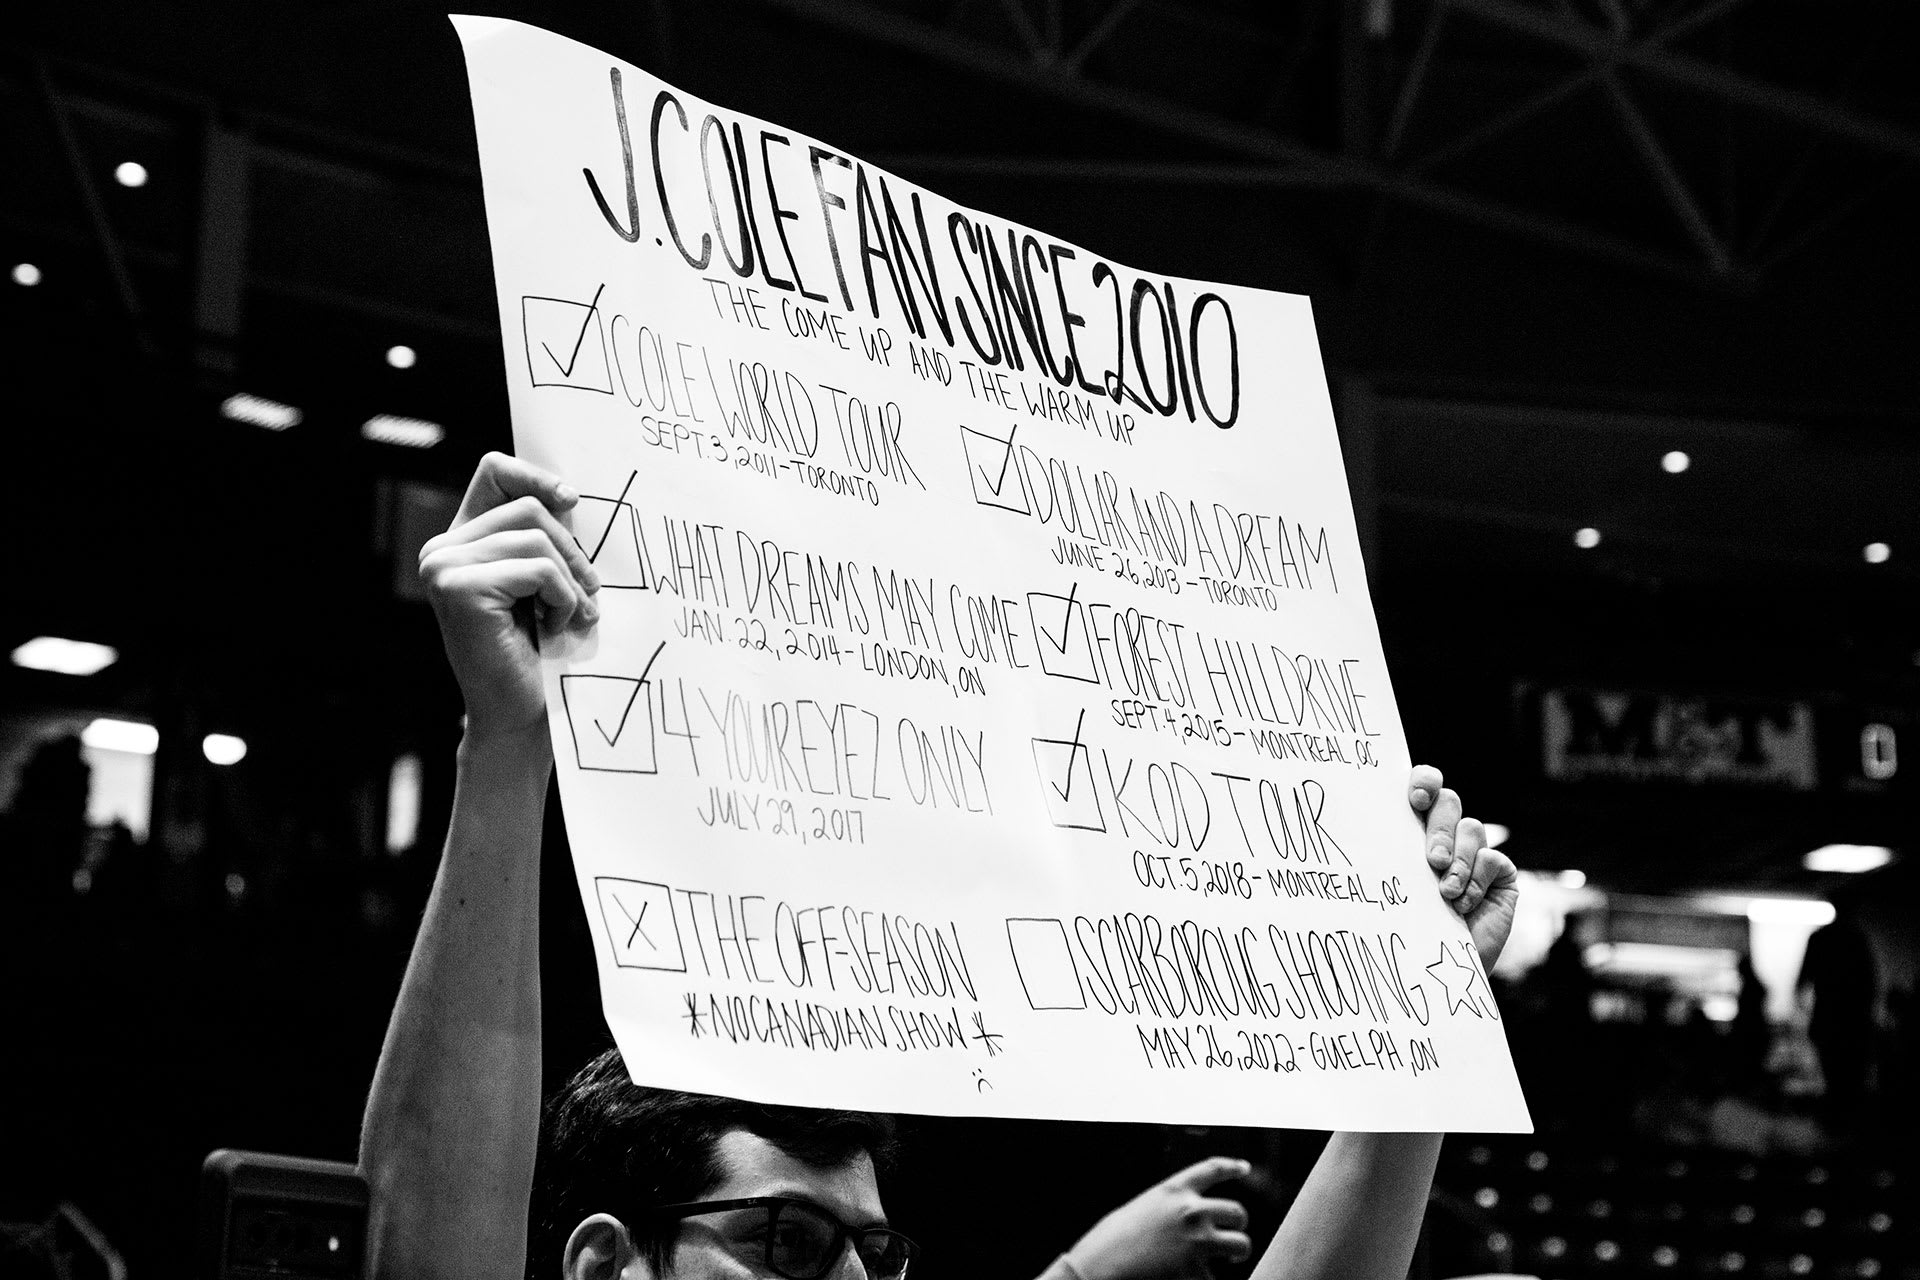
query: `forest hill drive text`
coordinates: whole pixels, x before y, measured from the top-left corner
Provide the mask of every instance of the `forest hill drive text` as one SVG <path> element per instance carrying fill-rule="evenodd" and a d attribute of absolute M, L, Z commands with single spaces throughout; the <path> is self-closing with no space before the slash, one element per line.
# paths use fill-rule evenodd
<path fill-rule="evenodd" d="M 671 90 L 659 90 L 648 113 L 645 133 L 655 207 L 643 220 L 633 138 L 620 69 L 609 68 L 613 118 L 624 170 L 610 193 L 590 168 L 581 170 L 588 192 L 611 231 L 631 244 L 647 235 L 670 242 L 693 272 L 728 271 L 822 303 L 837 302 L 848 313 L 898 320 L 922 342 L 934 333 L 951 350 L 964 341 L 981 364 L 1022 371 L 1030 364 L 1057 383 L 1156 415 L 1232 428 L 1241 410 L 1240 350 L 1232 307 L 1218 292 L 1183 299 L 1170 282 L 1138 277 L 1123 283 L 1121 270 L 1102 260 L 1083 261 L 1075 250 L 953 210 L 941 234 L 929 226 L 919 191 L 897 201 L 885 175 L 837 153 L 757 126 L 751 142 L 737 121 L 730 126 L 712 111 L 695 122 Z M 834 294 L 809 287 L 800 262 L 822 263 L 821 245 L 832 268 Z"/>

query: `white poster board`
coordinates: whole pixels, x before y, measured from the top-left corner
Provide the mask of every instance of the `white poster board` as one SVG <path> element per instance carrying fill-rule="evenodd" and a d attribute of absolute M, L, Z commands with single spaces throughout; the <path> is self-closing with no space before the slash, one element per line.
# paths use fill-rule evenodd
<path fill-rule="evenodd" d="M 562 796 L 610 1025 L 635 1079 L 654 1085 L 798 1104 L 926 1113 L 1369 1129 L 1524 1129 L 1528 1123 L 1487 981 L 1462 924 L 1439 900 L 1405 792 L 1409 762 L 1369 600 L 1309 307 L 1302 297 L 1154 276 L 954 204 L 816 140 L 700 101 L 589 47 L 510 21 L 463 16 L 518 451 L 582 490 L 572 529 L 603 577 L 597 633 L 548 647 L 545 673 Z"/>

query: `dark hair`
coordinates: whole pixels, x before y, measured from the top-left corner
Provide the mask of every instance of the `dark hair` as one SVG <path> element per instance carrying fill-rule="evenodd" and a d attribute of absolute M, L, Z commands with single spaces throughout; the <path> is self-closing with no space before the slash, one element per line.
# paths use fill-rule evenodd
<path fill-rule="evenodd" d="M 874 1113 L 784 1107 L 633 1085 L 617 1050 L 609 1049 L 591 1061 L 549 1099 L 543 1114 L 534 1181 L 526 1275 L 529 1280 L 554 1280 L 569 1236 L 580 1220 L 601 1211 L 621 1218 L 658 1276 L 664 1271 L 679 1224 L 649 1225 L 632 1220 L 635 1208 L 695 1200 L 723 1180 L 715 1148 L 724 1133 L 743 1129 L 765 1139 L 793 1159 L 824 1168 L 843 1164 L 864 1151 L 880 1173 L 892 1163 L 895 1142 L 893 1118 Z"/>

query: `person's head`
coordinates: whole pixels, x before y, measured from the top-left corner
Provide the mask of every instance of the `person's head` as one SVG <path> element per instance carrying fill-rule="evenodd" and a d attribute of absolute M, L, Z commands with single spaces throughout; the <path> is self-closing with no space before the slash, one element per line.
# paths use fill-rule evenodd
<path fill-rule="evenodd" d="M 528 1255 L 528 1280 L 665 1280 L 754 1280 L 779 1274 L 766 1266 L 770 1231 L 777 1247 L 798 1247 L 780 1258 L 806 1258 L 834 1241 L 834 1222 L 855 1230 L 886 1225 L 876 1177 L 892 1158 L 894 1142 L 891 1118 L 869 1113 L 790 1108 L 635 1086 L 617 1052 L 610 1049 L 589 1063 L 549 1101 L 542 1123 Z M 865 1280 L 856 1249 L 840 1244 L 830 1260 L 825 1280 Z M 708 1212 L 699 1209 L 709 1202 L 763 1198 L 802 1202 L 762 1204 Z"/>

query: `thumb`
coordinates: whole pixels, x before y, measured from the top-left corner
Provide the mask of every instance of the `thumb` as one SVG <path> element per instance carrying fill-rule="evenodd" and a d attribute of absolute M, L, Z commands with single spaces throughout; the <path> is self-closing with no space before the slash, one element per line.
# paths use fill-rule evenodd
<path fill-rule="evenodd" d="M 1169 1177 L 1164 1183 L 1170 1187 L 1195 1191 L 1201 1191 L 1230 1180 L 1247 1176 L 1251 1169 L 1250 1163 L 1244 1159 L 1221 1156 L 1213 1156 L 1195 1163 Z"/>

